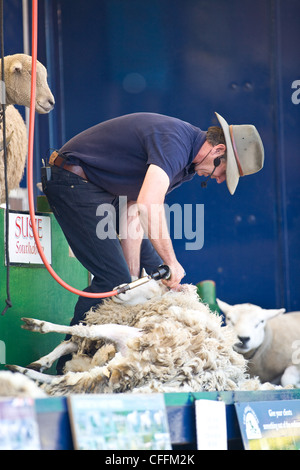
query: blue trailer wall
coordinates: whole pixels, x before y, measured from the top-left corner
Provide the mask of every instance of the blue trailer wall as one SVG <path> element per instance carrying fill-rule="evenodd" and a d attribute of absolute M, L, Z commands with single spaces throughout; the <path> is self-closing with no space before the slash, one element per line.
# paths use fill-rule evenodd
<path fill-rule="evenodd" d="M 142 111 L 156 112 L 178 117 L 204 129 L 217 123 L 213 112 L 217 111 L 231 124 L 253 123 L 260 132 L 265 148 L 265 167 L 260 173 L 241 179 L 235 195 L 230 195 L 225 184 L 219 185 L 212 181 L 206 189 L 201 189 L 199 176 L 169 195 L 167 203 L 204 204 L 204 244 L 201 250 L 187 250 L 185 245 L 188 240 L 174 240 L 175 250 L 187 273 L 186 281 L 195 283 L 207 279 L 215 280 L 218 297 L 230 303 L 252 302 L 270 308 L 283 306 L 288 310 L 299 309 L 300 260 L 299 245 L 300 224 L 299 205 L 299 161 L 300 95 L 297 91 L 300 78 L 298 53 L 300 8 L 300 0 L 52 0 L 39 1 L 39 57 L 48 67 L 50 82 L 56 97 L 56 108 L 38 130 L 37 161 L 46 154 L 48 147 L 57 147 L 80 131 L 101 121 L 127 113 Z"/>

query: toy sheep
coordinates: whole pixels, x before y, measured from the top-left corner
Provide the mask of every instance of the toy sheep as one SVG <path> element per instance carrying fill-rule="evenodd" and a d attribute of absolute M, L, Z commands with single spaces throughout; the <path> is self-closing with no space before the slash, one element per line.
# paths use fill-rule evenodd
<path fill-rule="evenodd" d="M 300 312 L 296 312 L 284 314 L 285 309 L 264 309 L 258 306 L 248 303 L 244 304 L 230 305 L 218 299 L 216 300 L 221 310 L 225 315 L 226 319 L 226 323 L 232 327 L 238 340 L 234 346 L 235 350 L 243 355 L 248 362 L 248 370 L 251 377 L 258 376 L 261 382 L 270 382 L 274 384 L 280 384 L 282 376 L 287 368 L 293 364 L 300 352 Z M 290 385 L 296 385 L 296 383 L 290 383 Z M 285 381 L 284 386 L 288 385 Z"/>
<path fill-rule="evenodd" d="M 56 325 L 45 321 L 23 318 L 23 328 L 44 333 L 55 332 L 72 335 L 71 339 L 60 344 L 53 352 L 27 367 L 44 370 L 52 364 L 59 356 L 71 353 L 74 357 L 66 365 L 65 374 L 61 376 L 47 375 L 32 369 L 15 366 L 8 366 L 13 370 L 24 373 L 32 379 L 44 384 L 46 392 L 51 395 L 66 395 L 70 393 L 168 392 L 240 390 L 238 389 L 256 390 L 262 386 L 257 379 L 250 380 L 245 372 L 246 360 L 233 349 L 235 336 L 230 328 L 222 326 L 222 319 L 199 300 L 195 286 L 183 285 L 181 292 L 169 291 L 161 282 L 152 281 L 120 296 L 118 304 L 113 297 L 87 313 L 84 324 L 70 326 Z M 146 288 L 148 300 L 141 304 L 134 305 L 132 298 L 128 299 L 131 305 L 126 304 L 129 296 L 136 295 L 141 299 L 140 291 L 142 287 Z M 156 283 L 152 291 L 153 297 L 149 300 L 150 284 Z"/>
<path fill-rule="evenodd" d="M 5 99 L 6 105 L 6 129 L 7 155 L 8 189 L 9 191 L 18 187 L 23 176 L 26 160 L 28 143 L 27 138 L 27 130 L 23 119 L 18 111 L 13 105 L 15 104 L 30 107 L 31 85 L 31 70 L 32 58 L 25 54 L 16 54 L 4 57 L 4 65 L 5 87 L 6 95 Z M 53 109 L 55 101 L 47 82 L 47 72 L 45 67 L 39 62 L 37 63 L 36 98 L 35 107 L 36 111 L 41 114 L 49 113 Z M 4 151 L 0 156 L 0 204 L 5 201 L 4 175 L 4 162 L 3 157 Z M 3 149 L 2 125 L 1 123 L 0 136 L 1 149 Z M 0 61 L 0 78 L 2 77 L 1 72 L 1 58 Z"/>

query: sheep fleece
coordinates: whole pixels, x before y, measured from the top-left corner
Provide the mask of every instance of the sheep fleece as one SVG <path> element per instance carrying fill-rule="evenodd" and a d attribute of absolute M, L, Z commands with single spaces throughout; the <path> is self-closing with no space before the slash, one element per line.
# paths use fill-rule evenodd
<path fill-rule="evenodd" d="M 7 149 L 7 163 L 8 185 L 8 189 L 9 191 L 18 187 L 23 175 L 26 161 L 28 140 L 26 126 L 22 117 L 18 110 L 14 106 L 10 105 L 6 107 L 6 137 L 12 136 Z M 5 202 L 4 168 L 4 151 L 0 151 L 0 203 Z M 2 128 L 1 126 L 1 140 L 2 138 Z"/>
<path fill-rule="evenodd" d="M 182 292 L 167 291 L 162 297 L 151 300 L 142 305 L 130 306 L 115 303 L 110 298 L 97 308 L 88 312 L 86 316 L 86 324 L 94 324 L 117 323 L 141 328 L 144 334 L 127 342 L 128 351 L 125 356 L 112 352 L 112 345 L 100 343 L 96 345 L 89 340 L 78 339 L 81 349 L 66 365 L 66 374 L 57 378 L 46 387 L 48 394 L 63 395 L 70 393 L 87 393 L 146 392 L 237 390 L 241 384 L 248 380 L 245 358 L 232 349 L 236 339 L 229 328 L 220 326 L 222 319 L 199 300 L 196 290 L 193 286 L 186 286 Z"/>

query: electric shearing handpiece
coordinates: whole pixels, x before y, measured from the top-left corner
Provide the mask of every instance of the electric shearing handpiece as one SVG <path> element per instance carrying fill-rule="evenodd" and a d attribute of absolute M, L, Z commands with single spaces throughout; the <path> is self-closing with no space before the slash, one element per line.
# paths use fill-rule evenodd
<path fill-rule="evenodd" d="M 156 280 L 157 281 L 163 279 L 170 279 L 171 275 L 171 273 L 170 268 L 166 265 L 160 265 L 149 275 L 144 276 L 129 283 L 123 286 L 117 287 L 118 294 L 123 293 L 136 287 L 148 282 L 152 279 Z"/>
<path fill-rule="evenodd" d="M 152 272 L 150 275 L 150 278 L 157 280 L 166 279 L 166 280 L 170 279 L 171 275 L 171 272 L 169 266 L 163 264 L 159 266 L 154 270 Z"/>

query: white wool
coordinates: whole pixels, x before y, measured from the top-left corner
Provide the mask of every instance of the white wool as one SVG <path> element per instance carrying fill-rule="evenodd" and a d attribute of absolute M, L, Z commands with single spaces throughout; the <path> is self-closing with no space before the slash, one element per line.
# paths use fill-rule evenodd
<path fill-rule="evenodd" d="M 15 373 L 8 371 L 0 371 L 0 397 L 23 397 L 38 398 L 42 398 L 48 396 L 42 390 L 41 388 L 37 386 L 34 382 L 25 376 L 19 373 Z"/>
<path fill-rule="evenodd" d="M 6 106 L 6 131 L 7 141 L 10 137 L 7 149 L 7 164 L 8 186 L 8 191 L 15 189 L 18 187 L 23 176 L 26 162 L 28 144 L 27 131 L 23 118 L 17 109 L 13 106 Z M 4 169 L 4 153 L 3 149 L 0 153 L 0 204 L 5 201 Z M 1 127 L 0 140 L 2 143 L 2 129 Z"/>
<path fill-rule="evenodd" d="M 161 286 L 161 294 L 141 304 L 135 305 L 130 295 L 130 304 L 115 302 L 111 299 L 105 301 L 96 308 L 91 309 L 86 315 L 85 324 L 68 327 L 34 319 L 23 318 L 26 329 L 46 333 L 50 331 L 73 335 L 70 341 L 61 343 L 74 345 L 72 361 L 68 361 L 64 376 L 55 377 L 27 369 L 15 368 L 44 383 L 45 390 L 50 395 L 65 395 L 77 393 L 174 392 L 185 392 L 243 390 L 259 390 L 262 386 L 258 378 L 250 379 L 246 371 L 247 362 L 243 356 L 233 350 L 236 338 L 231 328 L 222 326 L 222 318 L 212 311 L 200 301 L 195 286 L 184 285 L 180 292 L 169 291 L 161 284 L 157 284 Z M 42 366 L 49 361 L 49 356 L 33 363 Z M 124 332 L 123 339 L 119 333 L 116 341 L 116 333 Z M 273 388 L 271 384 L 263 386 Z"/>

